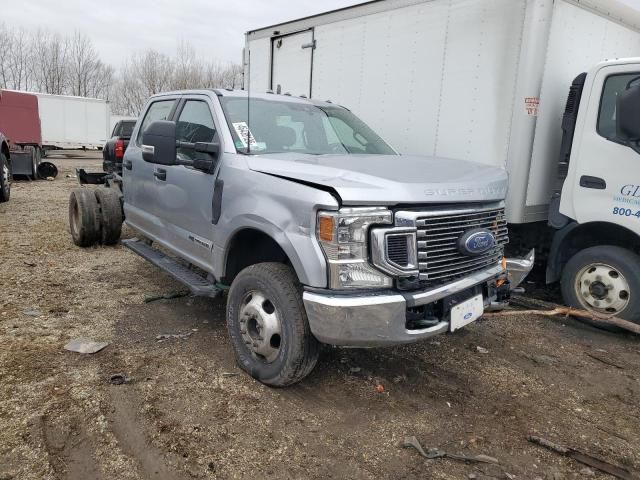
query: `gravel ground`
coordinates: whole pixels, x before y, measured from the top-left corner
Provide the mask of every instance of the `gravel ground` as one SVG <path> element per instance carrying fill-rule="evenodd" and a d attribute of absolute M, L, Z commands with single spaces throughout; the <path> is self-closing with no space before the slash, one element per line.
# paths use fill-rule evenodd
<path fill-rule="evenodd" d="M 318 368 L 306 381 L 289 389 L 273 390 L 253 381 L 235 366 L 224 323 L 224 298 L 213 300 L 185 297 L 145 303 L 145 296 L 184 291 L 179 284 L 121 247 L 97 247 L 83 250 L 73 246 L 68 232 L 67 203 L 69 191 L 77 185 L 72 170 L 77 166 L 100 167 L 99 157 L 52 158 L 61 171 L 56 181 L 14 182 L 11 201 L 0 208 L 0 479 L 63 479 L 324 478 L 537 479 L 610 478 L 526 441 L 531 432 L 634 470 L 640 470 L 640 366 L 638 338 L 598 331 L 574 321 L 531 316 L 505 317 L 479 321 L 460 332 L 415 345 L 390 349 L 356 350 L 324 349 Z M 413 435 L 425 446 L 468 455 L 483 454 L 498 458 L 500 465 L 473 464 L 449 459 L 426 460 L 398 443 Z M 92 356 L 62 350 L 68 341 L 81 336 L 110 343 L 107 348 Z M 113 374 L 124 374 L 130 381 L 119 386 L 109 383 Z M 166 334 L 184 334 L 175 338 L 157 338 Z"/>

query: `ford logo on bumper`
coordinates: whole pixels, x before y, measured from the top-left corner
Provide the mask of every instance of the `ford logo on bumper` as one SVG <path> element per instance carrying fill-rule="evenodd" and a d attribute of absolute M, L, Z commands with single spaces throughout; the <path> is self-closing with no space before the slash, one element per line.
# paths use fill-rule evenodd
<path fill-rule="evenodd" d="M 494 235 L 489 231 L 485 229 L 474 229 L 466 232 L 458 239 L 458 250 L 463 254 L 470 256 L 475 256 L 480 255 L 492 249 L 496 244 Z"/>

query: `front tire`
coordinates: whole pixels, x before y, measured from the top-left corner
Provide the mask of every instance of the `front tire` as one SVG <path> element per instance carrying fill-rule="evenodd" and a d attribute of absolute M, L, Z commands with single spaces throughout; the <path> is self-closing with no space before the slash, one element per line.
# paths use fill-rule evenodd
<path fill-rule="evenodd" d="M 6 202 L 10 200 L 11 180 L 11 174 L 9 162 L 4 154 L 0 152 L 0 203 Z"/>
<path fill-rule="evenodd" d="M 291 267 L 277 263 L 261 263 L 246 268 L 240 272 L 233 282 L 229 292 L 227 306 L 227 324 L 230 337 L 239 366 L 257 380 L 272 387 L 285 387 L 299 382 L 313 370 L 317 362 L 319 354 L 319 343 L 311 333 L 302 299 L 302 289 Z"/>
<path fill-rule="evenodd" d="M 640 324 L 640 256 L 622 247 L 608 245 L 588 248 L 575 254 L 564 267 L 561 286 L 563 298 L 566 304 L 572 307 L 591 311 L 600 315 L 616 316 Z M 598 322 L 587 322 L 593 325 L 598 326 Z"/>

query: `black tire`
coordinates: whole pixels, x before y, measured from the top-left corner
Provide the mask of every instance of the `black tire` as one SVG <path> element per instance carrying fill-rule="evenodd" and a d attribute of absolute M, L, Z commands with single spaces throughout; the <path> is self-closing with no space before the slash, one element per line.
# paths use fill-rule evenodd
<path fill-rule="evenodd" d="M 93 190 L 81 188 L 71 190 L 69 205 L 69 218 L 70 230 L 74 244 L 80 247 L 89 247 L 96 243 L 100 238 L 100 212 L 97 200 Z"/>
<path fill-rule="evenodd" d="M 240 272 L 233 282 L 229 291 L 227 306 L 227 326 L 238 365 L 257 380 L 272 387 L 284 387 L 297 383 L 311 373 L 318 360 L 320 344 L 311 333 L 302 299 L 302 288 L 291 268 L 280 263 L 261 263 L 246 268 Z M 241 317 L 246 299 L 255 294 L 261 294 L 268 300 L 270 307 L 280 320 L 280 333 L 277 339 L 278 350 L 275 358 L 269 361 L 254 352 L 245 342 L 249 325 L 245 319 Z M 270 345 L 274 345 L 275 334 L 270 340 Z M 262 331 L 258 329 L 258 335 L 262 335 Z"/>
<path fill-rule="evenodd" d="M 95 194 L 100 210 L 100 229 L 99 242 L 105 245 L 112 245 L 117 244 L 120 238 L 123 220 L 122 207 L 119 195 L 116 191 L 110 188 L 106 188 L 100 187 L 95 190 Z"/>
<path fill-rule="evenodd" d="M 577 253 L 568 261 L 563 270 L 561 288 L 564 301 L 570 307 L 589 310 L 601 314 L 613 315 L 640 324 L 640 256 L 622 247 L 606 245 L 588 248 Z M 605 288 L 606 292 L 604 300 L 598 300 L 598 306 L 592 305 L 594 297 L 588 297 L 578 291 L 579 283 L 585 291 L 591 292 L 596 283 L 600 283 L 606 287 L 616 287 L 612 289 Z M 598 275 L 599 271 L 604 271 L 601 282 L 586 283 L 589 280 L 582 280 L 587 275 Z M 614 309 L 608 299 L 621 300 L 627 304 Z M 602 328 L 600 323 L 594 321 L 584 320 L 589 324 Z M 605 328 L 609 330 L 618 330 L 615 328 Z M 609 266 L 611 271 L 606 271 Z M 618 287 L 625 284 L 623 288 Z"/>
<path fill-rule="evenodd" d="M 0 203 L 8 202 L 10 198 L 11 184 L 12 177 L 9 162 L 4 153 L 0 153 Z"/>

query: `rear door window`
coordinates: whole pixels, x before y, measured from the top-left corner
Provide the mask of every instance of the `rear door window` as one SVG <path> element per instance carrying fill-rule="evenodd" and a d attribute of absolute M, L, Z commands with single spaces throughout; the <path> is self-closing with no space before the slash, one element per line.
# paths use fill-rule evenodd
<path fill-rule="evenodd" d="M 161 100 L 153 102 L 147 110 L 147 111 L 138 132 L 137 141 L 138 146 L 142 141 L 142 135 L 149 125 L 155 121 L 164 120 L 168 119 L 176 100 L 172 99 L 170 100 Z"/>

